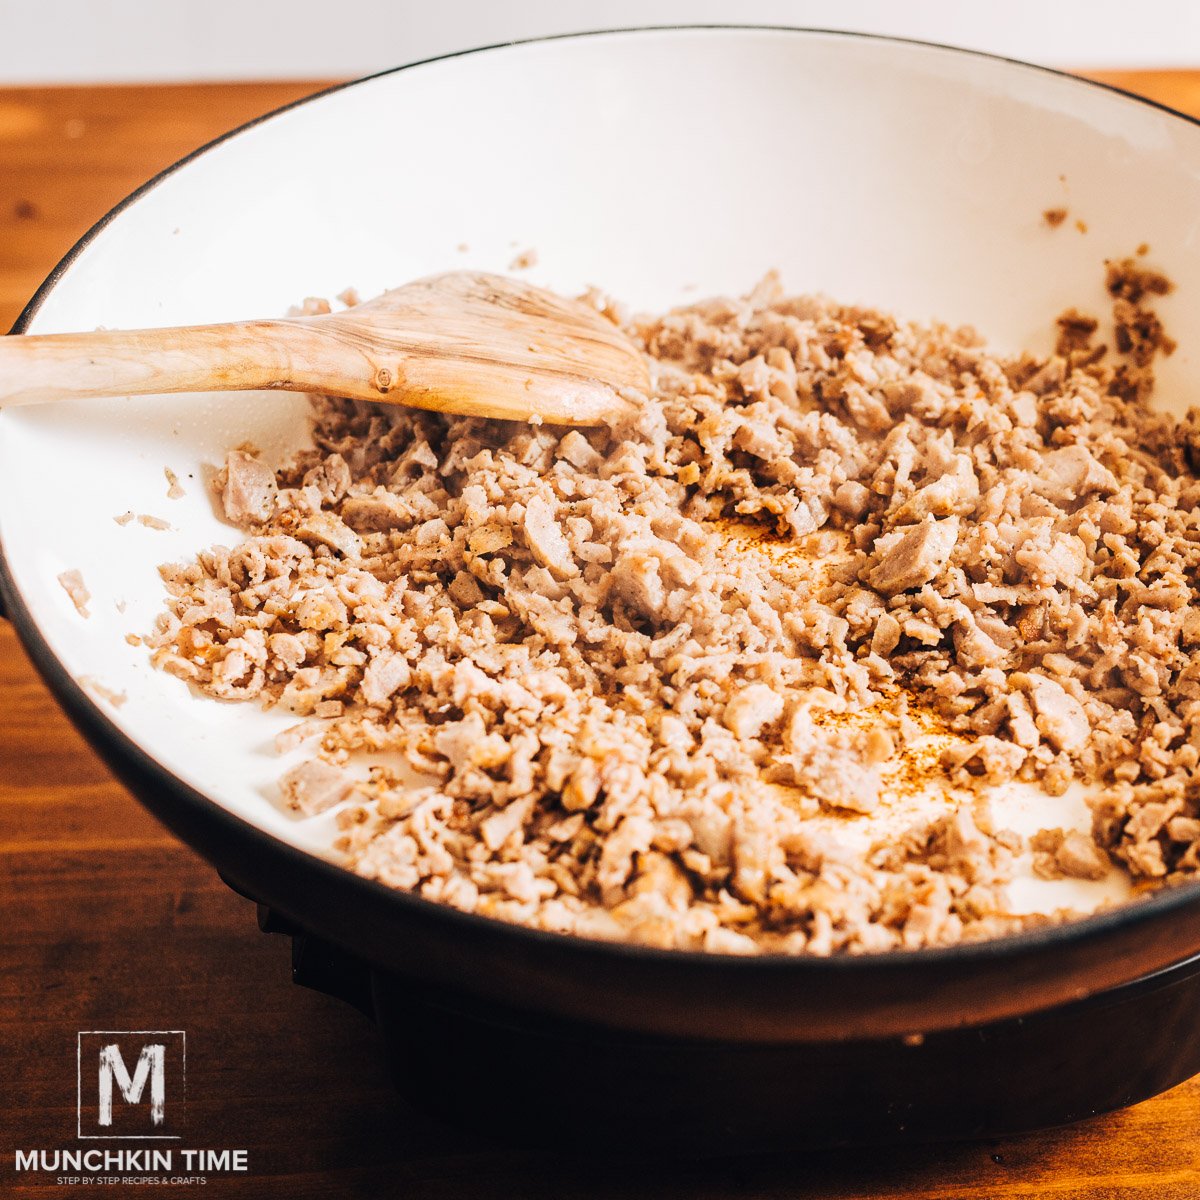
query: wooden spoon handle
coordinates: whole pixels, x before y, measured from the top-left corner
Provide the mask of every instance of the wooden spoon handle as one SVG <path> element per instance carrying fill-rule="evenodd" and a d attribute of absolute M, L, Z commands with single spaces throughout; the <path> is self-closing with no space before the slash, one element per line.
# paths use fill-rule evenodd
<path fill-rule="evenodd" d="M 324 393 L 356 400 L 398 404 L 465 416 L 568 425 L 602 425 L 634 412 L 625 391 L 647 392 L 651 386 L 645 360 L 628 338 L 594 310 L 519 282 L 459 271 L 420 280 L 341 313 L 180 328 L 0 337 L 0 407 L 102 396 L 269 389 Z"/>
<path fill-rule="evenodd" d="M 327 359 L 330 351 L 353 355 L 361 371 L 363 356 L 297 321 L 268 320 L 194 327 L 49 335 L 12 335 L 0 338 L 0 407 L 41 403 L 61 399 L 164 393 L 264 389 L 310 390 L 314 360 Z"/>

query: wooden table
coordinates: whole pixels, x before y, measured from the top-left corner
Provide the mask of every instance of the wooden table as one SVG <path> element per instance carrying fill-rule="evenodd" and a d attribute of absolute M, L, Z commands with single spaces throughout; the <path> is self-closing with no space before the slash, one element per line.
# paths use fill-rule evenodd
<path fill-rule="evenodd" d="M 983 1144 L 669 1165 L 633 1161 L 617 1147 L 602 1147 L 587 1161 L 562 1159 L 483 1141 L 416 1116 L 394 1097 L 379 1064 L 371 1026 L 348 1007 L 290 984 L 287 942 L 258 933 L 252 907 L 224 887 L 209 866 L 160 828 L 117 783 L 64 719 L 4 621 L 0 625 L 0 1197 L 69 1194 L 73 1188 L 19 1182 L 13 1171 L 13 1150 L 74 1145 L 76 1030 L 186 1028 L 188 1035 L 188 1132 L 191 1145 L 249 1149 L 251 1172 L 244 1177 L 210 1175 L 207 1188 L 142 1189 L 140 1194 L 276 1197 L 475 1197 L 816 1198 L 831 1200 L 899 1195 L 934 1200 L 1031 1197 L 1193 1200 L 1200 1195 L 1200 1077 L 1151 1102 L 1068 1129 Z M 98 216 L 150 175 L 228 127 L 318 88 L 308 84 L 0 90 L 0 328 L 6 328 L 55 262 Z M 1200 114 L 1200 72 L 1115 75 L 1113 81 Z M 480 1080 L 481 1102 L 503 1092 Z"/>

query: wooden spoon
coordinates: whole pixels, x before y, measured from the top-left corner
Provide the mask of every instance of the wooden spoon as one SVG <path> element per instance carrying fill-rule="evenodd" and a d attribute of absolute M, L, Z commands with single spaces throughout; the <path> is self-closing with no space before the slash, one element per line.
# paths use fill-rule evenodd
<path fill-rule="evenodd" d="M 466 415 L 566 425 L 605 425 L 630 409 L 622 391 L 648 392 L 650 384 L 646 359 L 620 329 L 587 305 L 510 278 L 460 270 L 421 279 L 340 313 L 193 327 L 0 337 L 0 407 L 97 396 L 268 389 L 314 392 Z"/>

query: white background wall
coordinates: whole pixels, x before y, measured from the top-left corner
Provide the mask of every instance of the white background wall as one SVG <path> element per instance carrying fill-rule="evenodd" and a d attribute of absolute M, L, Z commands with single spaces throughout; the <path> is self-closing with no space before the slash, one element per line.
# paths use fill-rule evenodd
<path fill-rule="evenodd" d="M 0 83 L 313 77 L 349 77 L 453 50 L 541 34 L 636 25 L 725 21 L 787 24 L 874 31 L 963 45 L 1052 65 L 1081 66 L 1200 66 L 1200 0 L 685 0 L 0 0 Z"/>

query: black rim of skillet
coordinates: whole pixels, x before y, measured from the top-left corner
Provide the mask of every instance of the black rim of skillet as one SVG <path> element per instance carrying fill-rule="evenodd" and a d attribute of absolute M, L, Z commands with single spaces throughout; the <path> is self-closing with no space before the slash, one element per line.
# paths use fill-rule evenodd
<path fill-rule="evenodd" d="M 458 939 L 470 954 L 492 941 L 526 986 L 547 979 L 530 965 L 540 952 L 552 952 L 556 970 L 594 971 L 621 964 L 659 979 L 684 968 L 700 986 L 727 993 L 714 1001 L 741 1000 L 755 985 L 784 978 L 796 1009 L 823 993 L 836 993 L 844 1004 L 869 1000 L 881 985 L 885 996 L 902 977 L 918 975 L 917 988 L 933 988 L 988 964 L 993 987 L 1008 979 L 1020 985 L 1024 958 L 1074 954 L 1098 982 L 1069 989 L 972 1009 L 960 995 L 943 1015 L 914 1009 L 876 1028 L 882 1034 L 978 1023 L 1002 1015 L 1015 1015 L 1129 982 L 1139 974 L 1168 967 L 1200 948 L 1200 881 L 1173 886 L 1098 914 L 976 943 L 818 959 L 778 954 L 745 957 L 653 948 L 544 931 L 463 912 L 359 876 L 330 861 L 277 839 L 179 779 L 118 728 L 70 675 L 48 645 L 16 585 L 0 539 L 0 614 L 11 620 L 36 668 L 69 717 L 114 771 L 163 823 L 228 873 L 234 886 L 256 892 L 259 877 L 267 884 L 272 857 L 292 890 L 261 898 L 290 917 L 306 913 L 308 925 L 372 959 L 380 956 L 369 935 L 315 918 L 312 900 L 358 900 L 357 911 L 383 917 L 382 927 L 398 930 L 406 917 L 419 923 L 418 948 L 429 952 L 436 938 Z M 837 37 L 918 47 L 1005 63 L 1111 93 L 1199 126 L 1200 120 L 1127 90 L 1007 57 L 919 40 L 837 30 L 767 25 L 693 24 L 608 29 L 530 38 L 439 55 L 329 87 L 264 114 L 212 140 L 151 178 L 98 220 L 57 264 L 17 319 L 11 333 L 24 333 L 55 286 L 86 247 L 119 215 L 177 170 L 228 140 L 280 114 L 349 88 L 421 65 L 523 45 L 614 35 L 701 31 L 760 32 Z M 840 1038 L 852 1034 L 854 1012 L 845 1010 L 846 1031 L 815 1021 L 812 1036 Z M 312 892 L 307 902 L 294 903 L 296 882 Z M 1125 934 L 1124 950 L 1106 948 L 1116 933 Z M 665 1032 L 664 1021 L 649 1020 L 640 1027 Z M 728 1036 L 710 1023 L 700 1037 Z M 628 1014 L 613 1013 L 613 1023 L 626 1027 Z M 781 1040 L 750 1030 L 749 1040 Z M 1142 936 L 1149 954 L 1131 950 Z"/>

